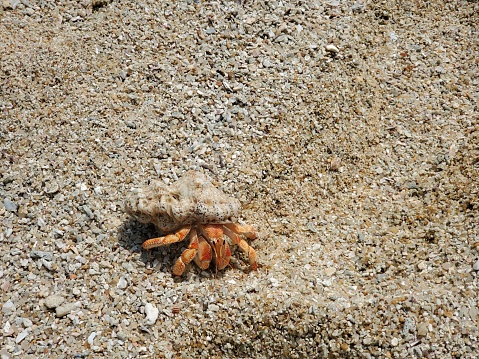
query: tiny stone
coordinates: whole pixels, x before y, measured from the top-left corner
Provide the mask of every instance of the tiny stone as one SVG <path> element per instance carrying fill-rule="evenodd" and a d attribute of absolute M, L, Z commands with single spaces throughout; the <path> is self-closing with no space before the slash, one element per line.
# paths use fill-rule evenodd
<path fill-rule="evenodd" d="M 56 316 L 59 317 L 63 317 L 70 313 L 70 312 L 76 308 L 76 305 L 73 303 L 67 303 L 56 308 Z"/>
<path fill-rule="evenodd" d="M 45 306 L 50 309 L 53 309 L 59 307 L 65 300 L 66 299 L 62 296 L 58 295 L 51 295 L 45 299 Z"/>
<path fill-rule="evenodd" d="M 393 338 L 391 341 L 391 345 L 395 347 L 396 346 L 399 344 L 399 340 L 397 338 Z"/>
<path fill-rule="evenodd" d="M 12 176 L 7 176 L 3 178 L 3 184 L 6 185 L 10 183 L 14 182 L 15 178 Z M 9 0 L 4 0 L 7 1 Z"/>
<path fill-rule="evenodd" d="M 45 187 L 45 192 L 48 194 L 53 194 L 59 191 L 59 186 L 57 182 L 50 182 L 52 183 L 48 183 Z"/>
<path fill-rule="evenodd" d="M 135 123 L 130 121 L 125 121 L 126 126 L 131 129 L 136 129 L 137 127 Z"/>
<path fill-rule="evenodd" d="M 11 282 L 7 280 L 5 281 L 4 281 L 0 287 L 1 290 L 6 292 L 10 287 L 11 286 Z"/>
<path fill-rule="evenodd" d="M 128 283 L 126 279 L 122 276 L 119 280 L 117 284 L 117 288 L 121 289 L 125 289 L 128 285 Z"/>
<path fill-rule="evenodd" d="M 10 0 L 3 0 L 2 2 L 2 6 L 4 10 L 9 10 L 13 9 L 13 8 L 12 4 Z M 2 357 L 1 359 L 3 359 Z"/>
<path fill-rule="evenodd" d="M 82 207 L 84 211 L 90 219 L 93 219 L 94 217 L 94 215 L 90 208 L 86 205 L 85 205 Z"/>
<path fill-rule="evenodd" d="M 53 256 L 51 252 L 39 251 L 35 251 L 35 250 L 30 252 L 30 257 L 34 259 L 42 258 L 48 261 L 51 261 L 53 258 Z"/>
<path fill-rule="evenodd" d="M 33 322 L 29 319 L 27 318 L 23 318 L 23 324 L 25 328 L 31 327 L 33 324 Z"/>
<path fill-rule="evenodd" d="M 418 324 L 417 329 L 417 335 L 420 336 L 426 336 L 428 332 L 428 323 L 426 322 L 422 322 Z"/>
<path fill-rule="evenodd" d="M 403 326 L 402 334 L 405 335 L 409 333 L 414 333 L 414 332 L 416 329 L 416 324 L 414 320 L 414 319 L 408 317 L 408 318 L 405 319 Z"/>
<path fill-rule="evenodd" d="M 474 263 L 473 268 L 475 271 L 479 271 L 479 260 L 478 260 Z"/>
<path fill-rule="evenodd" d="M 418 358 L 422 358 L 423 356 L 423 354 L 421 348 L 418 346 L 414 347 L 413 348 L 413 352 L 414 352 L 416 357 Z"/>
<path fill-rule="evenodd" d="M 28 329 L 24 329 L 23 331 L 18 334 L 15 340 L 16 344 L 18 344 L 22 341 L 28 336 L 29 332 L 29 330 Z"/>
<path fill-rule="evenodd" d="M 278 287 L 279 285 L 278 280 L 273 277 L 270 277 L 269 280 L 272 286 L 274 287 Z"/>
<path fill-rule="evenodd" d="M 14 330 L 11 325 L 9 321 L 7 321 L 3 327 L 3 336 L 9 336 L 13 335 L 15 331 Z"/>
<path fill-rule="evenodd" d="M 18 208 L 18 206 L 8 198 L 5 198 L 4 203 L 5 210 L 12 212 L 16 212 Z"/>
<path fill-rule="evenodd" d="M 56 268 L 55 264 L 50 261 L 46 261 L 48 260 L 42 258 L 41 261 L 42 265 L 47 269 L 51 271 L 56 269 Z"/>
<path fill-rule="evenodd" d="M 208 34 L 215 34 L 216 32 L 215 28 L 209 27 L 211 28 L 208 28 L 204 31 Z"/>
<path fill-rule="evenodd" d="M 93 341 L 97 334 L 96 332 L 93 332 L 88 336 L 87 341 L 90 346 L 94 345 L 93 344 Z"/>
<path fill-rule="evenodd" d="M 453 267 L 453 263 L 449 262 L 446 262 L 441 265 L 444 270 L 448 270 Z"/>
<path fill-rule="evenodd" d="M 306 225 L 306 226 L 310 232 L 311 231 L 313 233 L 318 233 L 318 230 L 317 229 L 312 222 L 308 222 Z"/>
<path fill-rule="evenodd" d="M 325 274 L 325 275 L 329 276 L 333 275 L 336 271 L 336 268 L 332 267 L 328 267 L 330 268 L 326 268 L 324 272 Z"/>
<path fill-rule="evenodd" d="M 423 261 L 421 261 L 417 266 L 419 270 L 425 270 L 427 267 L 426 263 Z"/>
<path fill-rule="evenodd" d="M 334 45 L 333 44 L 329 44 L 325 46 L 325 50 L 328 52 L 333 53 L 339 53 L 339 49 Z"/>
<path fill-rule="evenodd" d="M 156 321 L 158 317 L 159 313 L 159 311 L 156 307 L 149 303 L 148 302 L 145 306 L 145 315 L 146 313 L 145 323 L 148 325 L 153 325 Z"/>
<path fill-rule="evenodd" d="M 11 300 L 9 299 L 8 301 L 3 304 L 2 309 L 3 312 L 8 313 L 13 310 L 15 310 L 15 306 Z"/>

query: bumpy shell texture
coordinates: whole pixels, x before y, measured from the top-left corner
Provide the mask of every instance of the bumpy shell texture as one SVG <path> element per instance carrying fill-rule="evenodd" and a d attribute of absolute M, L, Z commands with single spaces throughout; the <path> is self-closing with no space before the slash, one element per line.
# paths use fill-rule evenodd
<path fill-rule="evenodd" d="M 214 186 L 209 178 L 201 172 L 189 171 L 176 182 L 168 186 L 159 181 L 154 181 L 147 187 L 136 191 L 125 203 L 125 211 L 137 220 L 143 223 L 152 223 L 164 232 L 172 231 L 183 225 L 197 223 L 224 223 L 233 222 L 240 212 L 240 203 L 237 199 L 228 196 Z"/>

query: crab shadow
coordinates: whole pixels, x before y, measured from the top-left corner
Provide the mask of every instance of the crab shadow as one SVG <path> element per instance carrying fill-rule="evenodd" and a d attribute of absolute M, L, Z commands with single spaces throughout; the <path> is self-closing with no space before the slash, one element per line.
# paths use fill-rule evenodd
<path fill-rule="evenodd" d="M 143 224 L 133 219 L 128 219 L 118 228 L 117 235 L 119 246 L 130 251 L 133 254 L 140 253 L 139 259 L 145 264 L 145 268 L 171 275 L 171 269 L 176 261 L 181 255 L 188 245 L 188 238 L 182 241 L 165 246 L 146 251 L 142 247 L 142 243 L 148 239 L 157 237 L 161 235 L 153 225 L 149 224 Z M 175 282 L 179 282 L 188 281 L 187 273 L 193 271 L 197 274 L 206 279 L 222 278 L 224 275 L 224 270 L 215 273 L 214 261 L 206 271 L 202 271 L 192 262 L 187 266 L 183 275 L 179 277 L 174 276 Z"/>

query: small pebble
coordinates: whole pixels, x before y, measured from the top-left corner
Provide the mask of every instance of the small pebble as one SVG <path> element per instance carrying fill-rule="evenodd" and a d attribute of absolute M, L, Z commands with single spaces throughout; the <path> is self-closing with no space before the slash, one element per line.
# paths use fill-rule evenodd
<path fill-rule="evenodd" d="M 59 295 L 51 295 L 45 299 L 45 306 L 49 309 L 54 309 L 60 306 L 65 300 L 65 299 L 63 296 Z"/>
<path fill-rule="evenodd" d="M 88 336 L 87 341 L 90 346 L 94 345 L 93 344 L 93 341 L 97 334 L 96 332 L 93 332 Z"/>
<path fill-rule="evenodd" d="M 5 210 L 12 212 L 16 212 L 18 208 L 17 204 L 16 204 L 9 199 L 10 198 L 5 198 L 4 203 Z"/>
<path fill-rule="evenodd" d="M 39 251 L 38 251 L 35 250 L 30 252 L 30 257 L 34 259 L 42 258 L 48 261 L 50 261 L 53 259 L 53 255 L 51 252 Z"/>
<path fill-rule="evenodd" d="M 94 219 L 94 215 L 90 208 L 86 205 L 82 206 L 83 210 L 87 215 L 90 219 Z"/>
<path fill-rule="evenodd" d="M 125 289 L 128 285 L 128 283 L 126 279 L 122 276 L 118 281 L 117 286 L 117 288 L 121 289 Z"/>
<path fill-rule="evenodd" d="M 9 227 L 7 229 L 6 227 L 5 233 L 5 237 L 8 238 L 10 237 L 13 232 L 13 228 Z"/>
<path fill-rule="evenodd" d="M 76 305 L 73 303 L 67 303 L 56 308 L 56 316 L 60 318 L 65 316 L 71 312 L 72 310 L 76 309 Z"/>
<path fill-rule="evenodd" d="M 479 271 L 479 260 L 478 260 L 474 263 L 473 268 L 473 270 L 478 271 Z"/>
<path fill-rule="evenodd" d="M 33 324 L 33 322 L 29 319 L 27 318 L 23 318 L 23 324 L 25 328 L 31 327 Z"/>
<path fill-rule="evenodd" d="M 4 326 L 2 332 L 3 332 L 3 336 L 9 336 L 13 335 L 15 331 L 14 330 L 11 325 L 9 321 L 7 321 Z"/>
<path fill-rule="evenodd" d="M 426 336 L 428 332 L 428 323 L 426 322 L 422 322 L 418 324 L 417 329 L 417 335 L 420 336 Z"/>
<path fill-rule="evenodd" d="M 391 341 L 391 345 L 395 347 L 396 346 L 400 343 L 399 342 L 398 338 L 393 338 Z"/>
<path fill-rule="evenodd" d="M 145 306 L 145 315 L 146 313 L 145 323 L 148 325 L 153 325 L 156 321 L 158 317 L 159 313 L 159 311 L 156 307 L 149 303 L 148 302 Z"/>
<path fill-rule="evenodd" d="M 323 286 L 328 287 L 329 287 L 333 284 L 332 283 L 330 279 L 326 279 L 322 281 Z"/>
<path fill-rule="evenodd" d="M 18 334 L 15 340 L 16 344 L 18 344 L 22 341 L 28 336 L 29 332 L 29 330 L 28 329 L 24 329 L 23 331 Z"/>
<path fill-rule="evenodd" d="M 417 266 L 419 270 L 425 270 L 427 268 L 427 264 L 423 261 L 421 261 Z"/>
<path fill-rule="evenodd" d="M 312 222 L 308 222 L 306 225 L 307 229 L 311 232 L 314 233 L 318 233 L 318 231 L 314 224 Z"/>
<path fill-rule="evenodd" d="M 45 187 L 45 193 L 49 194 L 53 194 L 59 191 L 59 186 L 57 182 L 49 182 Z"/>
<path fill-rule="evenodd" d="M 274 287 L 278 287 L 279 285 L 279 283 L 277 279 L 273 277 L 271 277 L 269 278 L 270 284 Z"/>
<path fill-rule="evenodd" d="M 10 311 L 15 310 L 15 306 L 13 302 L 9 299 L 8 301 L 3 304 L 2 309 L 3 312 L 8 314 Z"/>
<path fill-rule="evenodd" d="M 333 53 L 339 53 L 339 49 L 334 45 L 333 44 L 329 44 L 325 46 L 325 50 L 328 52 Z"/>
<path fill-rule="evenodd" d="M 5 281 L 4 281 L 0 287 L 1 290 L 5 292 L 10 288 L 11 284 L 11 282 L 7 280 Z"/>
<path fill-rule="evenodd" d="M 324 272 L 325 274 L 325 275 L 329 276 L 333 275 L 336 271 L 336 268 L 332 267 L 328 267 L 330 268 L 326 268 Z"/>
<path fill-rule="evenodd" d="M 125 121 L 126 126 L 131 129 L 136 129 L 137 127 L 135 122 L 129 121 Z"/>

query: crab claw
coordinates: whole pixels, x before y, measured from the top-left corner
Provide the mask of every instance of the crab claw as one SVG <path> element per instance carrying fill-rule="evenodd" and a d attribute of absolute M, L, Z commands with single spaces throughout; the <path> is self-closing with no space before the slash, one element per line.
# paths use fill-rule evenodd
<path fill-rule="evenodd" d="M 223 269 L 229 264 L 231 256 L 231 251 L 229 245 L 223 237 L 223 225 L 219 224 L 206 224 L 201 226 L 201 230 L 207 241 L 211 242 L 215 255 L 215 259 L 216 269 L 219 270 Z"/>

